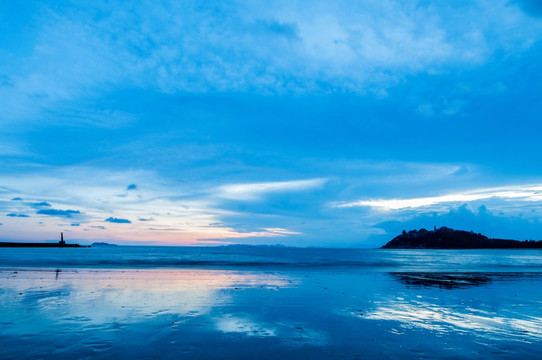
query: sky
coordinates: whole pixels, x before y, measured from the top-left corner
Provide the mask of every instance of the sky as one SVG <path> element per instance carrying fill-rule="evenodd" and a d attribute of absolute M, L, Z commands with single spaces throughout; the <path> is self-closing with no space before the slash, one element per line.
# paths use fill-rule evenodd
<path fill-rule="evenodd" d="M 279 244 L 294 246 L 345 247 L 379 247 L 404 230 L 445 226 L 502 238 L 542 240 L 542 3 L 536 0 L 420 1 L 204 1 L 25 1 L 0 1 L 0 241 L 45 241 L 57 239 L 62 231 L 66 240 L 84 243 L 107 241 L 119 244 L 166 245 Z"/>

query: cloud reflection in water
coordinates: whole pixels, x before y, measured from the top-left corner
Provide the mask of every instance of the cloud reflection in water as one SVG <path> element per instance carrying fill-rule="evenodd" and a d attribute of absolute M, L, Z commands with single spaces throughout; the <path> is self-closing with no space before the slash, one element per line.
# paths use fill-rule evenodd
<path fill-rule="evenodd" d="M 540 341 L 542 337 L 542 317 L 528 315 L 518 309 L 512 304 L 510 308 L 493 308 L 485 309 L 488 304 L 478 304 L 470 306 L 465 306 L 465 302 L 453 303 L 448 306 L 437 297 L 433 302 L 422 300 L 423 296 L 419 295 L 414 299 L 398 297 L 385 301 L 375 302 L 376 306 L 365 313 L 363 319 L 393 321 L 399 322 L 401 327 L 405 329 L 419 328 L 433 331 L 443 334 L 451 334 L 456 333 L 470 334 L 494 340 L 505 338 L 517 341 Z M 481 274 L 461 273 L 457 274 L 435 273 L 391 273 L 395 278 L 409 287 L 420 288 L 436 288 L 441 290 L 470 291 L 473 287 L 490 285 L 493 281 L 536 278 L 536 274 L 517 274 L 513 273 L 491 274 Z"/>

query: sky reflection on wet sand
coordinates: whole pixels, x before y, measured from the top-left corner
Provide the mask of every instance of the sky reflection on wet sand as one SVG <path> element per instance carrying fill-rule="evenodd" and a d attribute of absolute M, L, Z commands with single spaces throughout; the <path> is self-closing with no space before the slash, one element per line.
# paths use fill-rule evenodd
<path fill-rule="evenodd" d="M 424 286 L 415 286 L 394 274 L 339 270 L 327 271 L 305 270 L 251 271 L 188 269 L 146 270 L 53 270 L 20 269 L 16 271 L 0 271 L 0 298 L 3 310 L 0 314 L 0 354 L 2 358 L 16 358 L 22 355 L 32 358 L 116 358 L 120 357 L 159 358 L 341 358 L 418 358 L 423 356 L 438 358 L 475 356 L 479 358 L 528 356 L 535 359 L 542 344 L 541 277 L 509 274 L 504 277 L 488 274 L 490 280 L 466 287 L 443 287 L 434 285 L 435 278 L 450 281 L 450 276 L 423 275 L 433 281 Z M 463 282 L 469 275 L 457 277 Z"/>

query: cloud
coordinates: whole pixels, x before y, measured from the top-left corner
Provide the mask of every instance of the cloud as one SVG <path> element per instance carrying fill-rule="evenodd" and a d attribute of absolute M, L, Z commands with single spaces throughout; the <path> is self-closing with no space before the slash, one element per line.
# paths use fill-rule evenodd
<path fill-rule="evenodd" d="M 19 197 L 15 197 L 15 198 L 10 199 L 13 201 L 23 201 L 23 199 Z"/>
<path fill-rule="evenodd" d="M 460 176 L 468 174 L 470 170 L 468 166 L 464 165 L 461 165 L 459 169 L 452 173 L 452 175 L 456 176 Z"/>
<path fill-rule="evenodd" d="M 107 228 L 103 226 L 99 226 L 94 225 L 90 226 L 90 228 L 101 229 L 105 229 Z"/>
<path fill-rule="evenodd" d="M 280 182 L 272 182 L 252 183 L 224 185 L 219 187 L 217 193 L 219 197 L 235 200 L 256 200 L 267 194 L 274 193 L 298 191 L 305 191 L 321 187 L 329 180 L 321 178 L 315 178 L 317 179 L 284 181 Z"/>
<path fill-rule="evenodd" d="M 148 227 L 150 228 L 146 228 L 146 230 L 155 231 L 163 232 L 164 231 L 173 231 L 177 232 L 182 230 L 181 229 L 171 228 L 156 228 Z"/>
<path fill-rule="evenodd" d="M 504 0 L 451 4 L 416 4 L 389 0 L 385 1 L 363 1 L 355 4 L 345 1 L 315 1 L 311 8 L 289 1 L 255 4 L 246 3 L 224 4 L 209 1 L 200 7 L 172 1 L 158 4 L 150 1 L 137 2 L 128 13 L 114 3 L 96 2 L 89 6 L 41 7 L 35 10 L 32 43 L 25 44 L 29 54 L 10 72 L 9 85 L 1 94 L 9 110 L 7 118 L 27 118 L 44 110 L 53 111 L 62 121 L 107 126 L 129 120 L 130 116 L 114 109 L 95 109 L 86 111 L 73 100 L 89 101 L 99 90 L 121 85 L 125 89 L 149 89 L 168 94 L 207 94 L 212 92 L 293 93 L 365 92 L 394 86 L 410 74 L 443 72 L 452 67 L 470 67 L 483 64 L 499 51 L 524 50 L 541 38 L 541 29 L 537 22 Z M 534 0 L 525 0 L 520 3 L 532 13 L 539 8 Z"/>
<path fill-rule="evenodd" d="M 417 111 L 421 114 L 427 117 L 431 117 L 437 115 L 452 116 L 461 113 L 461 112 L 467 104 L 465 101 L 456 99 L 448 101 L 449 100 L 440 98 L 436 102 L 431 104 L 427 103 L 422 104 L 417 107 Z"/>
<path fill-rule="evenodd" d="M 382 245 L 385 239 L 375 239 L 379 234 L 388 238 L 395 232 L 376 226 L 386 220 L 405 220 L 414 217 L 419 213 L 437 208 L 440 214 L 456 203 L 439 202 L 433 205 L 382 212 L 368 206 L 335 208 L 327 206 L 329 199 L 340 197 L 347 200 L 366 194 L 412 193 L 412 188 L 423 193 L 440 191 L 444 188 L 452 188 L 480 171 L 476 164 L 467 164 L 470 170 L 466 177 L 453 175 L 462 166 L 451 164 L 402 164 L 370 163 L 355 160 L 345 161 L 328 160 L 329 164 L 316 160 L 317 166 L 307 166 L 315 174 L 333 174 L 333 178 L 304 177 L 297 176 L 288 181 L 251 181 L 221 185 L 220 181 L 237 166 L 201 174 L 194 180 L 178 181 L 182 173 L 132 172 L 121 169 L 116 171 L 74 166 L 58 167 L 44 167 L 21 178 L 4 174 L 0 175 L 0 183 L 14 189 L 5 199 L 19 194 L 26 199 L 46 199 L 58 209 L 79 209 L 84 217 L 84 225 L 75 214 L 68 222 L 79 223 L 81 227 L 89 230 L 83 237 L 100 236 L 137 242 L 152 240 L 173 244 L 215 240 L 224 242 L 261 244 L 278 243 L 300 246 L 359 246 Z M 530 200 L 535 200 L 537 184 L 476 190 L 472 192 L 486 194 L 509 192 L 527 194 Z M 288 179 L 286 172 L 279 173 L 263 168 L 243 169 L 238 178 L 255 179 L 275 178 L 279 175 Z M 119 188 L 123 189 L 137 177 L 144 186 L 133 196 L 121 199 L 116 197 Z M 111 213 L 121 220 L 135 219 L 129 225 L 107 226 L 107 230 L 90 227 L 100 225 Z M 496 216 L 500 216 L 498 210 L 506 211 L 505 207 L 517 204 L 500 197 L 501 207 L 494 206 L 489 199 L 476 200 L 478 206 L 483 200 Z M 33 201 L 22 204 L 4 201 L 4 213 L 22 213 Z M 527 211 L 541 206 L 536 201 L 521 201 L 522 205 L 513 212 Z M 37 238 L 45 229 L 32 223 L 24 227 Z M 54 218 L 43 218 L 47 230 L 59 227 Z M 254 178 L 246 175 L 251 173 L 258 173 Z M 153 234 L 146 230 L 152 224 Z M 418 199 L 413 196 L 401 199 Z M 208 162 L 204 161 L 205 172 Z"/>
<path fill-rule="evenodd" d="M 302 233 L 298 232 L 292 231 L 286 229 L 280 228 L 265 228 L 264 230 L 269 233 L 272 234 L 276 234 L 277 236 L 286 235 L 298 235 Z"/>
<path fill-rule="evenodd" d="M 239 242 L 234 240 L 237 240 L 243 239 L 245 243 L 249 242 L 252 244 L 258 244 L 260 241 L 264 244 L 268 244 L 268 240 L 264 238 L 270 238 L 285 237 L 295 235 L 302 235 L 302 232 L 293 231 L 282 228 L 268 228 L 258 229 L 254 231 L 242 231 L 234 227 L 229 228 L 225 227 L 221 227 L 220 230 L 222 237 L 218 238 L 208 237 L 197 239 L 198 242 L 207 243 L 234 243 Z"/>
<path fill-rule="evenodd" d="M 539 218 L 536 213 L 530 214 L 520 214 L 516 216 L 503 214 L 499 211 L 493 211 L 482 205 L 477 208 L 472 208 L 466 204 L 449 209 L 449 211 L 441 214 L 434 212 L 428 212 L 412 214 L 404 220 L 391 220 L 378 223 L 373 227 L 385 230 L 386 233 L 373 237 L 382 239 L 382 245 L 395 236 L 400 234 L 402 230 L 424 229 L 431 229 L 435 226 L 439 227 L 444 226 L 460 230 L 472 231 L 496 238 L 504 238 L 520 240 L 542 240 L 542 222 Z"/>
<path fill-rule="evenodd" d="M 17 140 L 12 139 L 6 140 L 0 140 L 0 154 L 4 159 L 8 157 L 21 157 L 30 156 L 34 155 L 26 149 L 26 146 L 20 143 L 17 143 Z"/>
<path fill-rule="evenodd" d="M 72 217 L 72 215 L 80 214 L 80 210 L 75 210 L 47 209 L 42 209 L 37 212 L 37 214 L 42 215 L 54 216 L 63 217 L 68 217 L 68 218 Z"/>
<path fill-rule="evenodd" d="M 272 20 L 257 20 L 251 28 L 252 34 L 267 37 L 273 41 L 273 37 L 279 36 L 291 41 L 298 41 L 302 40 L 299 34 L 300 29 L 295 22 L 289 23 L 280 22 Z"/>
<path fill-rule="evenodd" d="M 130 191 L 131 190 L 136 190 L 138 188 L 136 184 L 131 184 L 127 186 L 126 189 L 126 190 Z"/>
<path fill-rule="evenodd" d="M 526 185 L 490 188 L 445 195 L 430 197 L 426 197 L 402 199 L 390 199 L 364 200 L 335 204 L 336 207 L 355 207 L 364 206 L 376 208 L 383 210 L 398 210 L 403 209 L 428 207 L 441 204 L 463 202 L 468 202 L 493 198 L 498 198 L 506 200 L 512 200 L 527 202 L 531 202 L 542 201 L 542 185 L 538 184 L 536 185 Z"/>
<path fill-rule="evenodd" d="M 119 218 L 110 217 L 108 218 L 103 221 L 114 223 L 131 223 L 131 221 L 127 219 L 123 219 Z"/>
<path fill-rule="evenodd" d="M 73 223 L 71 224 L 70 225 L 70 226 L 74 227 L 78 227 L 81 225 L 78 223 Z"/>
<path fill-rule="evenodd" d="M 31 205 L 34 207 L 52 207 L 50 206 L 52 205 L 47 202 L 38 202 L 40 203 L 35 203 Z"/>
<path fill-rule="evenodd" d="M 11 217 L 29 217 L 29 215 L 23 214 L 9 213 L 7 214 L 6 215 L 6 216 Z"/>
<path fill-rule="evenodd" d="M 138 220 L 144 222 L 151 221 L 154 219 L 150 218 L 138 218 Z"/>

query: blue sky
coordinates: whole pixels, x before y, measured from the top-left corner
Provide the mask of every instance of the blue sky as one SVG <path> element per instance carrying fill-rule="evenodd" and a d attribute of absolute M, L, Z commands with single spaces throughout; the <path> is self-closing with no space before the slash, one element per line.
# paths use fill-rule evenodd
<path fill-rule="evenodd" d="M 235 1 L 228 2 L 142 1 L 132 4 L 110 1 L 44 1 L 2 2 L 0 11 L 0 240 L 54 240 L 62 230 L 68 238 L 86 242 L 101 240 L 130 244 L 218 244 L 233 243 L 373 247 L 382 245 L 403 229 L 449 226 L 505 238 L 542 239 L 542 169 L 540 139 L 542 132 L 542 5 L 537 1 L 359 1 L 355 2 Z"/>

